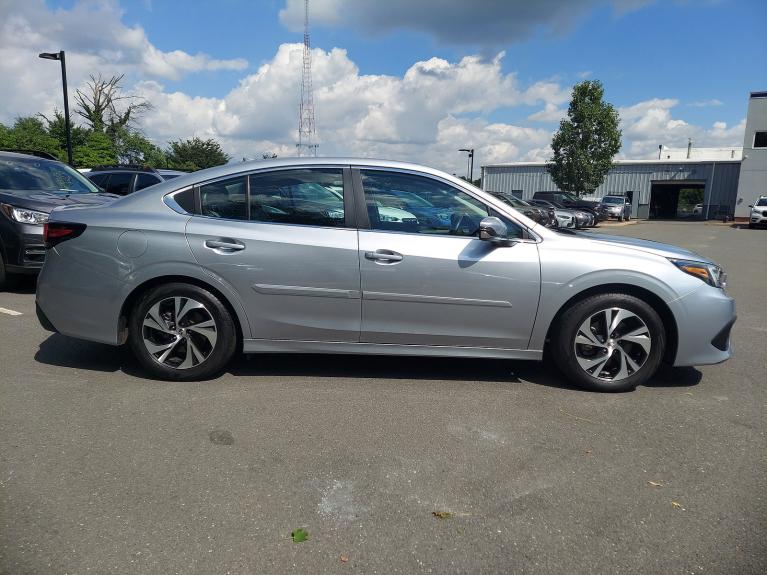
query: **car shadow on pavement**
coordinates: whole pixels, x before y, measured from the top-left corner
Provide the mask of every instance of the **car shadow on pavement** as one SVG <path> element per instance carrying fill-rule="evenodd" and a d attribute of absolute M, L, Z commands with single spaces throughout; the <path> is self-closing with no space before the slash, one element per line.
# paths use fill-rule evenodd
<path fill-rule="evenodd" d="M 233 362 L 228 371 L 235 376 L 261 376 L 334 377 L 358 379 L 387 379 L 492 382 L 506 384 L 519 384 L 527 382 L 548 387 L 582 391 L 567 381 L 555 367 L 535 361 L 463 358 L 388 356 L 257 354 L 241 356 Z M 653 378 L 643 385 L 647 387 L 690 387 L 698 384 L 703 376 L 696 368 L 674 368 L 670 366 L 662 366 Z"/>
<path fill-rule="evenodd" d="M 336 355 L 239 354 L 232 361 L 226 372 L 235 377 L 266 377 L 327 378 L 480 382 L 506 384 L 519 384 L 530 383 L 559 389 L 576 390 L 553 366 L 530 361 L 494 359 Z M 73 339 L 57 334 L 53 334 L 40 344 L 34 360 L 47 365 L 103 372 L 123 372 L 128 375 L 146 379 L 152 379 L 139 366 L 127 346 L 117 347 Z M 703 375 L 696 368 L 674 368 L 663 366 L 646 387 L 687 387 L 697 385 Z"/>
<path fill-rule="evenodd" d="M 55 333 L 40 343 L 39 348 L 34 357 L 35 361 L 47 365 L 103 372 L 116 372 L 121 370 L 131 375 L 141 376 L 139 368 L 127 347 L 118 347 L 74 339 Z"/>

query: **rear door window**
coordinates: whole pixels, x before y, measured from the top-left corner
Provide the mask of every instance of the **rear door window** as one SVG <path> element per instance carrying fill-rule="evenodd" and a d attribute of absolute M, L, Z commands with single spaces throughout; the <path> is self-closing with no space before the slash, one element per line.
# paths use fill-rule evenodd
<path fill-rule="evenodd" d="M 137 191 L 156 184 L 161 182 L 161 179 L 151 174 L 140 173 L 137 176 L 135 187 L 135 191 Z"/>
<path fill-rule="evenodd" d="M 247 189 L 247 178 L 243 176 L 213 182 L 200 186 L 200 198 L 202 214 L 209 217 L 238 220 L 248 220 Z"/>
<path fill-rule="evenodd" d="M 103 187 L 110 174 L 106 174 L 100 173 L 102 174 L 96 174 L 90 175 L 89 173 L 88 177 L 95 185 Z"/>
<path fill-rule="evenodd" d="M 134 175 L 131 173 L 115 173 L 111 174 L 107 183 L 105 187 L 106 191 L 109 193 L 120 195 L 126 195 L 130 193 L 131 189 L 131 185 Z"/>
<path fill-rule="evenodd" d="M 341 168 L 310 168 L 304 169 L 281 170 L 250 175 L 250 219 L 254 221 L 288 224 L 334 227 L 345 227 L 345 221 L 343 172 Z"/>

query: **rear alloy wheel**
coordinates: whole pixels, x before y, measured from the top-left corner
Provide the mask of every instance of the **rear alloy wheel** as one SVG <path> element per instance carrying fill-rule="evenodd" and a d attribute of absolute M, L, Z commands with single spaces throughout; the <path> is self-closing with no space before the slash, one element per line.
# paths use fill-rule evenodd
<path fill-rule="evenodd" d="M 235 350 L 236 344 L 236 330 L 229 311 L 218 298 L 206 290 L 193 285 L 181 284 L 168 284 L 151 290 L 139 301 L 130 319 L 130 345 L 137 358 L 147 370 L 159 378 L 175 380 L 193 380 L 204 379 L 217 374 L 225 367 Z"/>
<path fill-rule="evenodd" d="M 564 374 L 578 386 L 597 391 L 629 391 L 650 378 L 656 372 L 665 351 L 665 331 L 661 319 L 652 307 L 644 301 L 630 295 L 614 293 L 597 295 L 577 303 L 563 314 L 559 330 L 553 342 L 556 361 Z"/>

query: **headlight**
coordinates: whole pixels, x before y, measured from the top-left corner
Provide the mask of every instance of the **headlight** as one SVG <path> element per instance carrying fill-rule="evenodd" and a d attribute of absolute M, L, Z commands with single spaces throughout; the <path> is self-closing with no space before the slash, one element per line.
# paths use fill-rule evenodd
<path fill-rule="evenodd" d="M 41 225 L 47 222 L 49 218 L 49 214 L 33 210 L 25 209 L 6 204 L 0 204 L 0 207 L 5 214 L 10 218 L 20 223 Z"/>
<path fill-rule="evenodd" d="M 726 275 L 720 267 L 714 264 L 685 260 L 670 259 L 670 261 L 682 271 L 699 279 L 712 286 L 724 289 L 726 286 Z"/>

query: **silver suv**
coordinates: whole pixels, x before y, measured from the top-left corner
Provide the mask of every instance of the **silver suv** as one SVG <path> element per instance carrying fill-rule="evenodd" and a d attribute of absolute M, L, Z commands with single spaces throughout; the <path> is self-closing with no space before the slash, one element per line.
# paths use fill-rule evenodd
<path fill-rule="evenodd" d="M 110 207 L 54 210 L 46 228 L 47 255 L 37 289 L 38 315 L 43 326 L 69 336 L 115 345 L 127 342 L 149 375 L 165 379 L 194 380 L 211 377 L 222 370 L 235 352 L 338 353 L 499 358 L 541 360 L 547 355 L 572 382 L 585 388 L 608 391 L 630 390 L 652 376 L 663 360 L 678 366 L 718 363 L 730 358 L 729 332 L 735 318 L 734 302 L 724 291 L 724 275 L 718 265 L 695 253 L 650 241 L 575 233 L 560 234 L 532 221 L 498 199 L 457 178 L 429 168 L 405 163 L 354 159 L 298 158 L 235 164 L 189 174 L 116 200 Z"/>
<path fill-rule="evenodd" d="M 606 219 L 614 218 L 621 222 L 631 220 L 632 205 L 626 196 L 618 195 L 605 195 L 600 202 L 600 210 Z"/>

